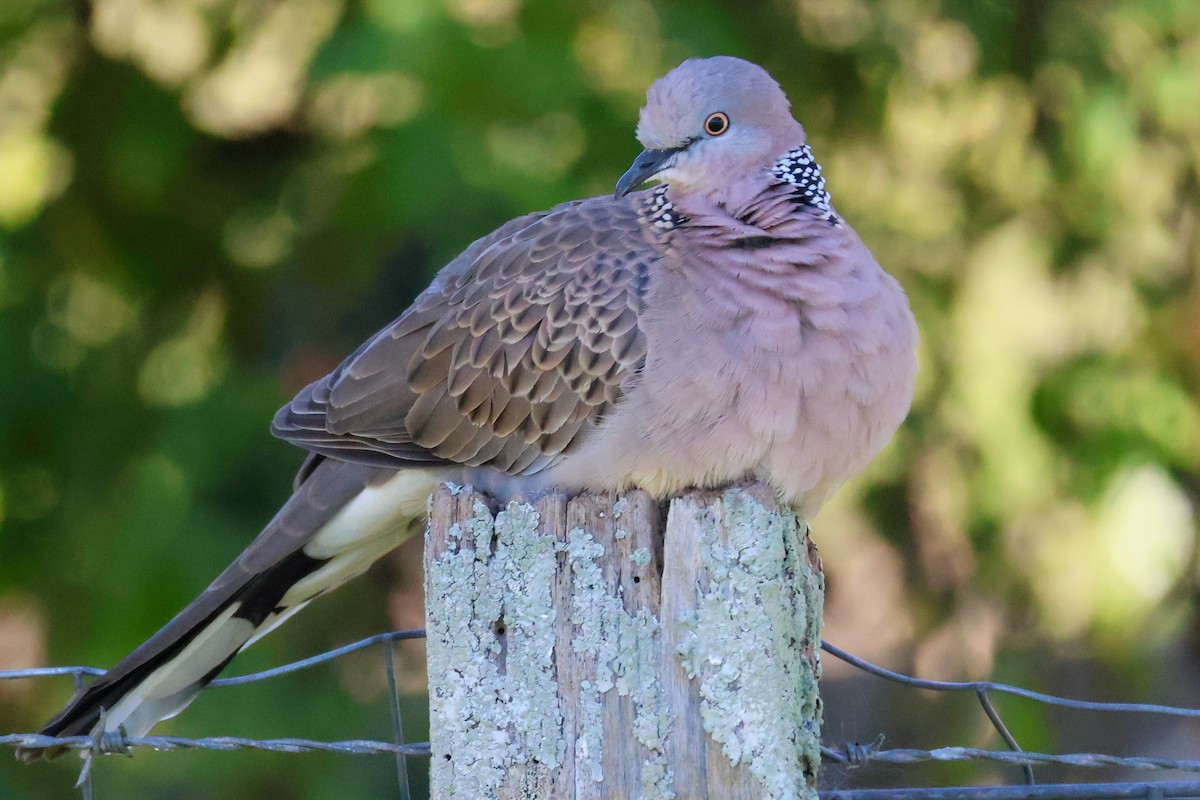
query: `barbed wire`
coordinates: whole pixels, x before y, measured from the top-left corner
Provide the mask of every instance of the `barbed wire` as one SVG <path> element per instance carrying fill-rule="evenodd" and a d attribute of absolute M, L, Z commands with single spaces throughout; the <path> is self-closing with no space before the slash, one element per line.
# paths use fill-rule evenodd
<path fill-rule="evenodd" d="M 1035 691 L 1013 685 L 989 681 L 953 682 L 922 679 L 895 672 L 866 661 L 822 640 L 822 650 L 864 672 L 914 688 L 950 692 L 1001 693 L 1036 701 L 1043 704 L 1078 710 L 1127 713 L 1158 714 L 1200 719 L 1200 709 L 1153 704 L 1087 701 L 1063 697 Z"/>
<path fill-rule="evenodd" d="M 1168 782 L 1052 784 L 1033 786 L 1001 786 L 906 789 L 828 790 L 819 793 L 821 800 L 1129 800 L 1140 797 L 1146 800 L 1193 799 L 1200 797 L 1200 782 L 1174 781 Z"/>
<path fill-rule="evenodd" d="M 139 747 L 165 751 L 197 749 L 219 751 L 231 751 L 249 749 L 285 753 L 324 752 L 360 755 L 398 754 L 408 756 L 431 756 L 428 742 L 403 745 L 371 740 L 321 741 L 299 738 L 254 739 L 226 736 L 192 738 L 169 736 L 128 737 L 115 730 L 98 736 L 55 737 L 38 734 L 14 734 L 0 736 L 0 745 L 19 748 L 60 748 L 93 751 L 100 755 L 126 754 Z M 1021 751 L 993 750 L 952 746 L 932 750 L 910 749 L 885 749 L 849 743 L 839 748 L 821 747 L 824 759 L 844 766 L 857 767 L 873 763 L 904 765 L 933 762 L 964 762 L 981 761 L 1030 766 L 1117 767 L 1144 770 L 1170 770 L 1200 773 L 1200 761 L 1136 756 L 1118 756 L 1090 753 L 1064 754 L 1060 755 Z"/>
<path fill-rule="evenodd" d="M 249 749 L 285 753 L 324 752 L 359 755 L 398 754 L 408 756 L 430 756 L 430 747 L 428 742 L 403 745 L 371 740 L 320 741 L 298 738 L 255 739 L 227 736 L 189 738 L 172 736 L 127 737 L 116 730 L 97 736 L 56 737 L 39 734 L 16 734 L 0 736 L 0 745 L 18 748 L 61 748 L 93 751 L 99 755 L 126 754 L 136 748 L 147 747 L 158 751 L 191 750 L 233 751 Z"/>
<path fill-rule="evenodd" d="M 1049 765 L 1090 768 L 1111 767 L 1139 770 L 1169 770 L 1200 774 L 1200 760 L 1180 760 L 1138 755 L 1130 756 L 1090 753 L 1051 754 L 1023 751 L 991 702 L 991 694 L 1004 694 L 1052 706 L 1088 711 L 1163 715 L 1199 719 L 1200 709 L 1140 703 L 1096 702 L 1058 696 L 992 681 L 952 682 L 922 679 L 885 669 L 822 640 L 823 651 L 864 673 L 912 688 L 942 692 L 972 692 L 1009 750 L 994 750 L 952 746 L 929 750 L 882 747 L 882 738 L 870 744 L 847 743 L 839 747 L 824 746 L 821 753 L 825 761 L 852 768 L 873 764 L 907 765 L 936 762 L 987 762 L 1020 766 L 1025 770 L 1026 786 L 958 787 L 942 789 L 833 790 L 820 793 L 823 800 L 870 800 L 882 797 L 925 798 L 929 800 L 1054 800 L 1058 798 L 1200 798 L 1200 781 L 1033 785 L 1032 767 Z M 360 739 L 329 742 L 302 738 L 255 739 L 227 736 L 201 737 L 156 736 L 128 737 L 121 730 L 89 736 L 54 737 L 31 733 L 0 734 L 0 747 L 27 748 L 60 748 L 81 751 L 86 759 L 79 783 L 86 800 L 92 800 L 91 768 L 93 756 L 128 752 L 143 747 L 161 751 L 185 749 L 228 751 L 248 749 L 287 753 L 324 752 L 359 755 L 394 754 L 401 800 L 411 800 L 406 758 L 430 756 L 429 742 L 404 743 L 393 646 L 397 641 L 425 638 L 424 630 L 414 629 L 380 634 L 269 670 L 214 680 L 210 686 L 217 688 L 259 682 L 325 664 L 348 654 L 380 645 L 384 655 L 393 725 L 393 742 Z M 104 670 L 86 666 L 0 670 L 0 681 L 72 676 L 79 687 L 85 677 L 103 674 Z"/>
<path fill-rule="evenodd" d="M 1028 766 L 1119 767 L 1143 770 L 1170 770 L 1200 773 L 1200 760 L 1178 760 L 1141 756 L 1118 756 L 1090 753 L 1079 753 L 1058 755 L 1023 751 L 992 750 L 954 746 L 931 750 L 909 749 L 877 749 L 871 746 L 848 744 L 841 749 L 822 747 L 822 754 L 825 759 L 846 766 L 862 766 L 869 763 L 904 765 L 933 762 L 962 762 L 983 761 Z"/>

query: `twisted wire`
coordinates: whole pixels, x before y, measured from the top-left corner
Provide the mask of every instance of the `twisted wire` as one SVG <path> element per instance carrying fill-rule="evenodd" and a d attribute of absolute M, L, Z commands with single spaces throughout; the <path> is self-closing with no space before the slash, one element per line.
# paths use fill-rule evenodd
<path fill-rule="evenodd" d="M 1200 798 L 1200 781 L 1192 782 L 1033 785 L 1032 767 L 1049 765 L 1090 768 L 1117 768 L 1200 773 L 1200 760 L 1181 760 L 1140 755 L 1124 756 L 1094 753 L 1053 754 L 1022 751 L 991 701 L 991 694 L 1003 694 L 1051 706 L 1098 712 L 1151 714 L 1200 719 L 1200 709 L 1140 703 L 1095 702 L 1057 696 L 992 681 L 955 682 L 926 680 L 885 669 L 822 641 L 822 650 L 867 674 L 912 688 L 944 692 L 973 692 L 1009 750 L 996 750 L 950 746 L 930 750 L 882 747 L 882 737 L 871 743 L 821 747 L 823 760 L 852 768 L 875 764 L 906 765 L 935 762 L 986 762 L 1021 766 L 1025 771 L 1027 786 L 927 788 L 872 790 L 836 790 L 820 792 L 822 800 L 871 800 L 884 797 L 932 800 L 1048 800 L 1075 798 Z M 163 751 L 186 749 L 229 751 L 249 749 L 285 753 L 325 752 L 358 755 L 393 755 L 396 759 L 402 800 L 408 797 L 406 757 L 429 757 L 429 742 L 404 743 L 401 736 L 395 667 L 390 645 L 396 641 L 424 638 L 424 630 L 416 629 L 380 634 L 269 670 L 217 679 L 210 685 L 218 688 L 267 680 L 330 662 L 349 653 L 383 644 L 393 706 L 393 743 L 365 739 L 324 741 L 302 738 L 253 739 L 229 736 L 196 737 L 166 736 L 128 737 L 120 730 L 89 736 L 54 737 L 33 733 L 0 734 L 0 747 L 27 748 L 62 748 L 83 751 L 86 761 L 79 781 L 90 798 L 90 769 L 94 755 L 127 754 L 137 747 Z M 33 679 L 71 675 L 80 686 L 84 677 L 102 675 L 104 670 L 86 666 L 68 666 L 0 671 L 0 680 Z"/>

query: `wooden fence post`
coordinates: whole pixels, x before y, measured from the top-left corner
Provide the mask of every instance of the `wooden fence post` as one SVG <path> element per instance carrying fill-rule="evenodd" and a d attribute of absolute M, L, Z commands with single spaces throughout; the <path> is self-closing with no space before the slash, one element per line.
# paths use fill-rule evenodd
<path fill-rule="evenodd" d="M 558 493 L 515 501 L 496 511 L 486 496 L 445 485 L 434 495 L 425 551 L 433 799 L 506 800 L 542 798 L 557 800 L 791 800 L 815 798 L 821 708 L 817 687 L 824 575 L 804 523 L 759 484 L 721 491 L 695 491 L 671 501 L 668 513 L 646 493 L 584 495 L 570 500 Z"/>

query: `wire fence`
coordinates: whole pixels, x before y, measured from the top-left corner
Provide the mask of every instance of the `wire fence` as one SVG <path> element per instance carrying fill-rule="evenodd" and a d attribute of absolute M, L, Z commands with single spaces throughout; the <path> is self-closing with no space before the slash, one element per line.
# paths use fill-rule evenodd
<path fill-rule="evenodd" d="M 910 800 L 1105 800 L 1109 798 L 1200 798 L 1200 781 L 1049 784 L 1037 785 L 1034 766 L 1167 770 L 1200 774 L 1200 760 L 1181 760 L 1145 755 L 1123 756 L 1093 753 L 1054 754 L 1023 751 L 992 701 L 994 695 L 1010 695 L 1053 707 L 1105 713 L 1152 715 L 1200 719 L 1200 709 L 1151 704 L 1098 702 L 1066 698 L 992 681 L 954 682 L 925 680 L 888 670 L 822 641 L 822 651 L 867 675 L 916 689 L 947 693 L 974 693 L 982 710 L 1009 749 L 995 750 L 964 747 L 946 747 L 930 750 L 883 747 L 883 736 L 870 744 L 850 743 L 822 747 L 823 761 L 852 769 L 870 764 L 909 765 L 927 763 L 986 762 L 1019 766 L 1023 770 L 1025 785 L 1008 786 L 890 789 L 838 789 L 819 792 L 822 800 Z M 84 764 L 77 784 L 85 800 L 94 800 L 92 769 L 95 756 L 122 753 L 143 747 L 161 751 L 192 749 L 223 751 L 250 749 L 286 753 L 325 752 L 360 755 L 392 754 L 396 760 L 397 782 L 400 800 L 412 800 L 408 759 L 430 756 L 429 742 L 405 743 L 393 646 L 398 641 L 424 638 L 425 631 L 417 629 L 382 634 L 269 670 L 214 680 L 211 687 L 233 686 L 267 680 L 323 664 L 366 648 L 380 647 L 385 663 L 393 732 L 392 742 L 369 740 L 322 741 L 299 738 L 255 739 L 225 736 L 195 738 L 166 736 L 126 737 L 123 730 L 91 736 L 52 737 L 29 733 L 0 735 L 0 747 L 21 748 L 61 747 L 84 752 Z M 9 680 L 72 676 L 78 689 L 87 677 L 103 674 L 103 669 L 80 666 L 0 671 L 0 680 Z"/>

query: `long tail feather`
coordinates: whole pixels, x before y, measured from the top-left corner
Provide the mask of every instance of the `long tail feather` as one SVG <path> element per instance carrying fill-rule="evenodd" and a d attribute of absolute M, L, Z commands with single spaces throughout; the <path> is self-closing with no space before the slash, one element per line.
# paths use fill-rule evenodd
<path fill-rule="evenodd" d="M 240 650 L 271 630 L 316 597 L 341 585 L 400 543 L 423 519 L 426 499 L 438 476 L 422 469 L 398 471 L 325 460 L 312 468 L 293 496 L 243 554 L 195 600 L 166 625 L 97 680 L 80 690 L 59 714 L 41 732 L 53 736 L 91 735 L 102 721 L 107 732 L 122 728 L 129 736 L 143 736 L 158 722 L 177 714 L 191 702 Z M 64 748 L 18 750 L 18 757 L 25 761 L 60 755 Z"/>

